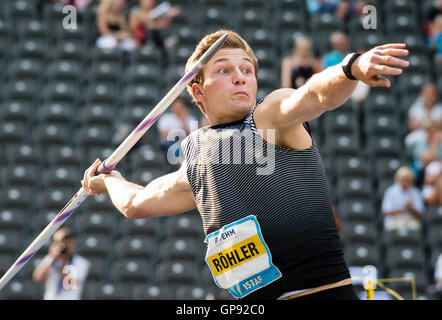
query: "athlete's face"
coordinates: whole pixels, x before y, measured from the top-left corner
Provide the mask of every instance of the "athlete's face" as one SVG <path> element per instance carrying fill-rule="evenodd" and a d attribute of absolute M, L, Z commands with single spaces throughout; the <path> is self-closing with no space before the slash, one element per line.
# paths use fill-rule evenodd
<path fill-rule="evenodd" d="M 204 80 L 204 84 L 194 84 L 192 88 L 195 98 L 202 103 L 205 109 L 210 125 L 235 121 L 247 116 L 256 102 L 257 84 L 254 67 L 252 61 L 243 49 L 220 49 L 203 68 Z"/>

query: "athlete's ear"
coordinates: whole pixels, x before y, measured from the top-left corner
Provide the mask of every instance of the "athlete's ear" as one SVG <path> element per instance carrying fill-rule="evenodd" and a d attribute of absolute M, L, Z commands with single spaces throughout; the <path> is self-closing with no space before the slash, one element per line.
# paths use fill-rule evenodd
<path fill-rule="evenodd" d="M 197 83 L 193 83 L 192 86 L 192 91 L 194 99 L 198 102 L 202 102 L 201 103 L 205 101 L 204 89 L 202 88 L 201 84 Z"/>

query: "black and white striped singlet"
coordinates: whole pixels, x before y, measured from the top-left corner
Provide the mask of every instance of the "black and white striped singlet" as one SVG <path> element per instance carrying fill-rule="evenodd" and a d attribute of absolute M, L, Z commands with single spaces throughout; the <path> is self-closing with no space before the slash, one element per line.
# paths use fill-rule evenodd
<path fill-rule="evenodd" d="M 288 149 L 266 142 L 260 135 L 254 124 L 253 115 L 259 103 L 246 118 L 234 122 L 201 128 L 188 136 L 182 143 L 188 180 L 201 216 L 205 234 L 210 234 L 225 225 L 250 215 L 255 215 L 261 227 L 263 236 L 272 254 L 272 261 L 282 274 L 280 279 L 250 294 L 247 299 L 277 298 L 285 292 L 312 288 L 346 279 L 350 276 L 339 245 L 339 237 L 332 210 L 330 193 L 324 166 L 319 152 L 314 141 L 310 148 L 303 150 Z M 305 128 L 310 132 L 308 125 L 304 124 Z"/>

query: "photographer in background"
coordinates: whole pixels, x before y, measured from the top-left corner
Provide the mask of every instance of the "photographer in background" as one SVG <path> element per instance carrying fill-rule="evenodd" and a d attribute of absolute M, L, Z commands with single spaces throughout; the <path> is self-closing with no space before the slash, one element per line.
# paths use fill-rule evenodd
<path fill-rule="evenodd" d="M 36 268 L 33 273 L 33 280 L 38 283 L 45 281 L 45 285 L 44 300 L 80 300 L 85 278 L 86 280 L 90 264 L 88 260 L 81 256 L 75 253 L 75 244 L 73 234 L 69 228 L 63 227 L 56 231 L 53 236 L 53 243 L 50 245 L 48 253 Z"/>

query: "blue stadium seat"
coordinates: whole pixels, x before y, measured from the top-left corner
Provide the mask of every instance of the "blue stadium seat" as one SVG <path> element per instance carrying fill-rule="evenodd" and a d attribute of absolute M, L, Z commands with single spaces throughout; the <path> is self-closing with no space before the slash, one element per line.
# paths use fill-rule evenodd
<path fill-rule="evenodd" d="M 361 176 L 353 176 L 349 177 L 343 177 L 338 179 L 336 192 L 338 196 L 342 199 L 348 199 L 352 198 L 365 199 L 370 200 L 372 193 L 372 185 L 369 177 Z"/>
<path fill-rule="evenodd" d="M 75 118 L 74 114 L 76 114 L 76 107 L 68 102 L 47 102 L 40 106 L 40 111 L 36 116 L 36 120 L 41 124 L 49 123 L 57 125 L 68 126 L 72 124 Z"/>
<path fill-rule="evenodd" d="M 45 43 L 49 43 L 48 42 L 50 35 L 47 25 L 38 19 L 34 19 L 30 20 L 26 20 L 24 24 L 17 25 L 17 30 L 19 40 L 27 39 Z"/>
<path fill-rule="evenodd" d="M 112 283 L 105 281 L 107 282 L 102 282 L 86 284 L 85 291 L 85 300 L 127 300 L 131 298 L 130 293 L 130 286 L 125 285 L 121 283 Z"/>
<path fill-rule="evenodd" d="M 175 298 L 175 294 L 174 290 L 171 290 L 168 286 L 162 285 L 157 286 L 152 284 L 135 284 L 132 289 L 132 296 L 134 300 L 170 300 Z"/>
<path fill-rule="evenodd" d="M 118 260 L 113 263 L 112 268 L 112 276 L 113 282 L 117 282 L 131 284 L 142 283 L 146 283 L 150 280 L 151 276 L 150 264 L 144 257 L 143 259 L 137 258 L 118 258 Z"/>
<path fill-rule="evenodd" d="M 424 250 L 419 247 L 404 245 L 395 245 L 393 246 L 386 247 L 386 264 L 389 269 L 417 269 L 422 270 L 425 266 L 425 255 Z"/>
<path fill-rule="evenodd" d="M 364 221 L 350 222 L 348 221 L 343 223 L 342 232 L 341 230 L 342 236 L 342 240 L 346 243 L 352 243 L 350 244 L 360 243 L 372 245 L 376 245 L 378 239 L 377 235 L 378 233 L 376 228 L 373 222 L 362 222 Z"/>
<path fill-rule="evenodd" d="M 344 257 L 348 266 L 350 267 L 353 266 L 361 267 L 371 265 L 378 267 L 381 265 L 381 256 L 378 248 L 375 244 L 361 243 L 363 244 L 355 243 L 351 243 L 344 246 Z"/>
<path fill-rule="evenodd" d="M 370 166 L 368 160 L 360 157 L 350 157 L 348 158 L 341 158 L 337 159 L 336 165 L 336 169 L 340 176 L 349 177 L 353 176 L 358 177 L 365 177 L 369 176 L 370 172 Z"/>
<path fill-rule="evenodd" d="M 376 217 L 376 213 L 375 209 L 370 201 L 366 199 L 345 199 L 338 204 L 338 212 L 339 216 L 343 219 L 344 223 L 346 222 L 355 223 L 360 221 L 367 222 L 371 222 L 375 221 Z"/>
<path fill-rule="evenodd" d="M 79 181 L 82 177 L 81 175 L 82 173 L 79 168 L 75 168 L 71 166 L 64 166 L 60 166 L 52 167 L 47 168 L 44 172 L 42 176 L 42 184 L 49 188 L 54 187 L 65 187 L 75 189 L 75 187 L 79 186 Z"/>
<path fill-rule="evenodd" d="M 115 257 L 119 259 L 128 258 L 135 258 L 144 260 L 148 260 L 152 258 L 154 254 L 156 242 L 153 236 L 137 235 L 130 235 L 117 240 L 115 247 Z"/>
<path fill-rule="evenodd" d="M 20 186 L 11 186 L 11 185 L 6 188 L 5 187 L 0 190 L 0 208 L 14 208 L 25 209 L 29 208 L 32 202 L 32 197 L 31 188 L 27 186 L 26 187 Z"/>
<path fill-rule="evenodd" d="M 157 217 L 158 218 L 141 219 L 137 219 L 133 220 L 125 219 L 122 222 L 120 231 L 121 235 L 130 237 L 139 235 L 144 236 L 155 236 L 161 234 L 161 229 L 160 222 L 163 218 Z"/>
<path fill-rule="evenodd" d="M 73 140 L 72 135 L 69 129 L 64 125 L 57 123 L 50 123 L 46 124 L 42 123 L 35 129 L 34 136 L 35 142 L 46 148 L 50 147 L 61 146 L 71 143 Z"/>
<path fill-rule="evenodd" d="M 82 163 L 81 155 L 79 149 L 68 145 L 64 145 L 62 146 L 57 146 L 53 148 L 50 148 L 48 152 L 48 156 L 46 160 L 49 165 L 57 167 L 58 166 L 65 166 L 70 167 L 79 168 Z"/>
<path fill-rule="evenodd" d="M 133 167 L 138 169 L 145 168 L 147 169 L 152 168 L 159 168 L 164 169 L 167 160 L 162 152 L 158 151 L 153 148 L 145 148 L 138 150 L 132 154 L 131 159 L 131 163 Z"/>
<path fill-rule="evenodd" d="M 18 123 L 22 123 L 24 125 L 28 125 L 31 120 L 33 120 L 34 114 L 31 110 L 31 106 L 29 103 L 22 101 L 10 101 L 7 103 L 5 103 L 1 109 L 0 118 L 5 121 L 13 121 Z"/>
<path fill-rule="evenodd" d="M 176 298 L 179 300 L 214 300 L 215 298 L 215 294 L 209 288 L 200 286 L 198 285 L 181 285 L 183 286 L 179 286 L 176 290 Z"/>
<path fill-rule="evenodd" d="M 203 258 L 202 249 L 202 239 L 195 239 L 187 237 L 169 237 L 161 242 L 160 246 L 161 258 L 169 260 L 186 260 L 195 261 Z"/>
<path fill-rule="evenodd" d="M 76 247 L 79 254 L 90 257 L 97 257 L 104 258 L 108 255 L 110 247 L 109 245 L 110 241 L 110 236 L 105 235 L 101 234 L 94 234 L 86 235 L 80 234 L 76 239 Z"/>
<path fill-rule="evenodd" d="M 411 246 L 420 247 L 423 242 L 423 237 L 421 231 L 416 231 L 405 229 L 401 229 L 397 230 L 384 230 L 383 236 L 384 238 L 384 244 L 387 246 L 400 246 L 402 245 L 407 246 Z"/>
<path fill-rule="evenodd" d="M 33 186 L 37 186 L 39 183 L 39 178 L 40 176 L 38 168 L 32 165 L 25 165 L 21 164 L 17 165 L 11 163 L 5 170 L 5 183 L 10 186 L 25 186 L 23 187 L 29 186 L 29 187 Z"/>
<path fill-rule="evenodd" d="M 40 300 L 43 296 L 42 292 L 42 288 L 37 284 L 30 280 L 25 280 L 13 279 L 10 283 L 9 282 L 1 293 L 1 298 L 7 300 Z"/>
<path fill-rule="evenodd" d="M 75 220 L 76 224 L 76 229 L 82 232 L 90 234 L 97 234 L 112 235 L 113 231 L 115 227 L 114 219 L 116 214 L 115 212 L 102 211 L 88 210 L 84 210 L 83 214 L 81 213 L 77 216 Z"/>
<path fill-rule="evenodd" d="M 21 250 L 22 244 L 22 236 L 21 234 L 14 231 L 8 230 L 0 230 L 0 252 L 1 254 L 5 254 L 16 255 Z"/>
<path fill-rule="evenodd" d="M 88 283 L 94 281 L 102 281 L 105 279 L 105 275 L 107 268 L 107 262 L 105 258 L 95 257 L 94 256 L 90 257 L 86 256 L 85 258 L 90 262 L 90 266 L 87 277 L 85 283 Z"/>
<path fill-rule="evenodd" d="M 409 300 L 413 299 L 413 294 L 412 279 L 413 279 L 416 292 L 416 297 L 418 300 L 420 296 L 425 296 L 427 290 L 428 282 L 427 277 L 424 270 L 416 269 L 394 269 L 389 271 L 389 277 L 397 279 L 404 279 L 403 281 L 397 281 L 384 284 L 394 290 L 398 293 L 405 299 Z M 410 279 L 407 281 L 406 279 Z"/>
<path fill-rule="evenodd" d="M 190 213 L 167 217 L 164 224 L 164 232 L 166 236 L 171 237 L 191 237 L 197 239 L 203 240 L 202 225 L 201 219 L 199 215 Z"/>
<path fill-rule="evenodd" d="M 45 189 L 41 189 L 37 196 L 37 207 L 43 209 L 61 210 L 72 197 L 75 191 L 70 188 L 66 187 L 49 187 Z"/>
<path fill-rule="evenodd" d="M 146 185 L 155 179 L 161 176 L 165 173 L 163 169 L 153 168 L 143 168 L 141 169 L 134 169 L 132 173 L 130 174 L 129 179 L 135 183 L 145 186 Z"/>
<path fill-rule="evenodd" d="M 49 82 L 64 81 L 79 83 L 83 77 L 83 65 L 81 62 L 74 60 L 65 60 L 62 58 L 59 59 L 48 65 L 47 77 Z"/>
<path fill-rule="evenodd" d="M 156 269 L 156 279 L 162 284 L 175 284 L 173 285 L 182 284 L 191 284 L 195 283 L 197 272 L 196 262 L 189 261 L 185 261 L 177 260 L 179 261 L 167 260 L 158 263 Z"/>
<path fill-rule="evenodd" d="M 10 209 L 4 206 L 0 211 L 0 229 L 3 230 L 11 230 L 9 231 L 16 230 L 13 232 L 20 232 L 24 231 L 28 225 L 27 209 L 23 209 L 13 208 Z"/>

